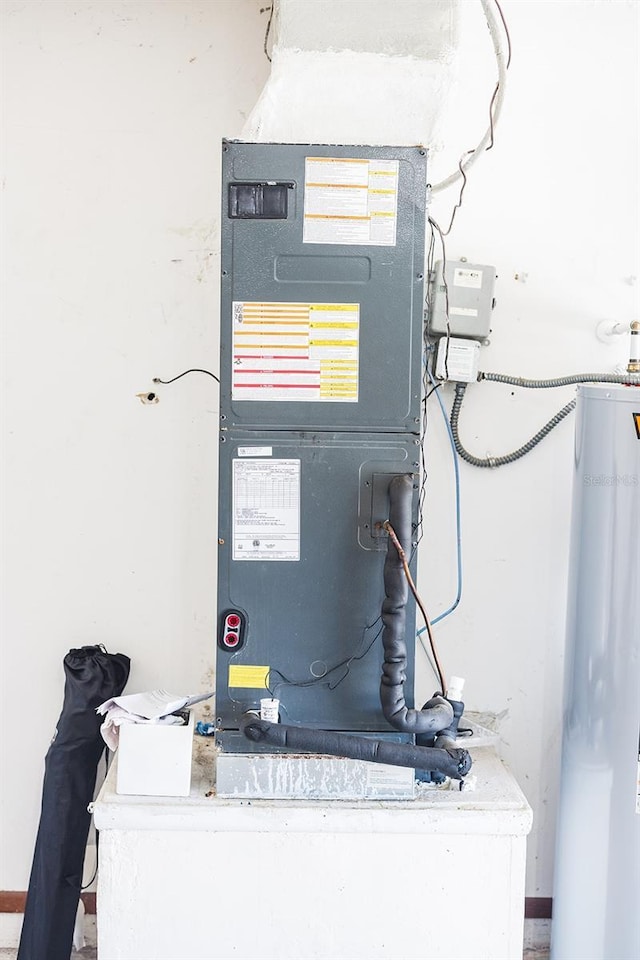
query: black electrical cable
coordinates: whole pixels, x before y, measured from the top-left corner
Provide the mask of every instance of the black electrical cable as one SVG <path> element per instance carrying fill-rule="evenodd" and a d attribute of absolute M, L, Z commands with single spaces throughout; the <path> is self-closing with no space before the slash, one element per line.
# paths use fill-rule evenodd
<path fill-rule="evenodd" d="M 282 683 L 273 684 L 274 690 L 282 684 L 300 688 L 306 688 L 324 684 L 333 692 L 344 680 L 349 673 L 352 663 L 364 659 L 382 633 L 382 625 L 378 631 L 369 642 L 362 652 L 345 658 L 331 667 L 321 676 L 302 681 L 291 680 L 280 670 L 272 667 L 269 672 L 269 679 L 272 674 L 281 678 Z M 334 684 L 327 681 L 329 675 L 346 665 L 346 671 Z M 364 643 L 366 632 L 376 626 L 381 620 L 380 615 L 374 622 L 365 626 L 359 645 Z M 272 689 L 268 686 L 269 692 L 273 694 Z"/>
<path fill-rule="evenodd" d="M 272 59 L 268 51 L 268 43 L 272 22 L 275 4 L 275 0 L 274 1 L 270 8 L 263 8 L 259 11 L 262 13 L 269 9 L 270 11 L 267 25 L 264 38 L 263 49 L 265 56 L 271 64 Z"/>
<path fill-rule="evenodd" d="M 516 461 L 528 453 L 544 439 L 576 406 L 576 399 L 570 401 L 529 440 L 521 447 L 509 454 L 497 457 L 479 458 L 467 451 L 460 439 L 458 429 L 458 423 L 467 384 L 463 383 L 457 383 L 450 418 L 450 423 L 456 449 L 460 457 L 473 466 L 487 468 L 499 467 Z"/>
<path fill-rule="evenodd" d="M 458 167 L 462 180 L 457 201 L 453 208 L 447 229 L 443 232 L 443 236 L 449 236 L 458 211 L 462 206 L 464 193 L 467 185 L 467 176 L 464 167 L 466 159 L 476 153 L 477 147 L 463 153 L 458 163 Z M 500 88 L 499 80 L 494 89 L 489 105 L 489 142 L 485 149 L 485 153 L 494 147 L 494 128 L 495 124 L 494 113 L 496 99 Z M 493 0 L 501 18 L 507 42 L 508 53 L 506 67 L 506 71 L 510 67 L 512 56 L 512 50 L 511 39 L 505 16 L 498 0 Z"/>
<path fill-rule="evenodd" d="M 99 833 L 96 829 L 95 834 L 96 862 L 93 874 L 91 878 L 88 883 L 80 887 L 81 892 L 86 891 L 95 881 L 97 877 L 99 866 L 98 857 L 99 837 Z"/>
<path fill-rule="evenodd" d="M 448 282 L 446 276 L 447 261 L 446 248 L 443 232 L 437 222 L 432 217 L 428 217 L 428 221 L 432 231 L 435 227 L 440 239 L 442 255 L 442 285 L 444 293 L 445 309 L 446 335 L 446 340 L 444 364 L 445 380 L 449 380 L 448 361 L 451 336 L 450 315 L 450 306 Z"/>
<path fill-rule="evenodd" d="M 501 42 L 498 38 L 498 20 L 491 12 L 491 0 L 480 0 L 483 7 L 493 44 L 498 66 L 498 79 L 489 104 L 489 125 L 482 138 L 475 148 L 466 152 L 462 158 L 466 171 L 479 157 L 485 151 L 491 149 L 494 143 L 494 131 L 502 109 L 504 89 L 508 67 L 511 61 L 511 41 L 504 14 L 497 0 L 492 0 L 498 12 L 508 45 L 508 57 L 505 65 Z M 433 187 L 433 193 L 439 193 L 460 179 L 461 172 L 459 168 L 455 173 L 436 183 Z"/>
<path fill-rule="evenodd" d="M 430 389 L 424 398 L 425 402 L 429 399 L 434 392 L 441 388 L 444 382 L 445 381 L 440 381 L 430 388 Z"/>
<path fill-rule="evenodd" d="M 425 320 L 423 330 L 423 347 L 422 410 L 420 444 L 420 455 L 421 473 L 418 500 L 418 516 L 412 546 L 412 558 L 423 536 L 424 509 L 426 500 L 426 486 L 428 474 L 426 462 L 425 448 L 428 420 L 428 413 L 427 400 L 430 394 L 429 387 L 427 357 L 431 349 L 427 320 L 431 315 L 432 306 L 431 301 L 432 282 L 434 274 L 435 244 L 435 233 L 432 226 L 430 232 L 430 238 L 426 261 L 425 308 Z"/>
<path fill-rule="evenodd" d="M 220 385 L 220 381 L 217 375 L 205 369 L 199 368 L 191 368 L 168 380 L 163 380 L 157 377 L 153 378 L 152 382 L 166 385 L 172 383 L 188 374 L 195 373 L 202 373 L 207 375 L 214 379 Z"/>
<path fill-rule="evenodd" d="M 499 0 L 493 0 L 501 18 L 504 29 L 507 42 L 508 55 L 507 58 L 506 69 L 509 69 L 512 57 L 512 47 L 511 38 L 506 19 Z"/>

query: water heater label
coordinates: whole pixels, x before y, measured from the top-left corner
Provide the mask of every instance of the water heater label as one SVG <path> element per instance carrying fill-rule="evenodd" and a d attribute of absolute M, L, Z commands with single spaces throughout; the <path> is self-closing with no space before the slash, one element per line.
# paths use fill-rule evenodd
<path fill-rule="evenodd" d="M 396 238 L 399 160 L 306 157 L 305 170 L 303 243 L 395 246 Z"/>
<path fill-rule="evenodd" d="M 237 302 L 233 302 L 233 335 L 232 396 L 234 400 L 308 402 L 357 402 L 359 375 L 359 321 L 360 307 L 358 303 Z"/>
<path fill-rule="evenodd" d="M 298 561 L 300 557 L 300 461 L 296 459 L 238 459 L 233 459 L 232 489 L 233 511 L 232 526 L 233 550 L 233 561 Z"/>

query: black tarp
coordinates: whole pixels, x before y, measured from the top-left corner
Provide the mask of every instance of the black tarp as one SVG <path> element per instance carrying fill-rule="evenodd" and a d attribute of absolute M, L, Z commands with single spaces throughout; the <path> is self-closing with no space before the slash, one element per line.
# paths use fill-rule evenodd
<path fill-rule="evenodd" d="M 105 746 L 100 734 L 102 718 L 96 714 L 96 708 L 106 700 L 122 693 L 129 675 L 130 659 L 122 654 L 109 654 L 100 646 L 84 646 L 78 649 L 71 649 L 64 659 L 65 682 L 64 701 L 54 737 L 46 755 L 41 814 L 34 854 L 18 956 L 18 960 L 70 960 L 76 914 L 81 890 L 84 859 L 91 818 L 87 808 L 93 799 L 98 764 Z"/>

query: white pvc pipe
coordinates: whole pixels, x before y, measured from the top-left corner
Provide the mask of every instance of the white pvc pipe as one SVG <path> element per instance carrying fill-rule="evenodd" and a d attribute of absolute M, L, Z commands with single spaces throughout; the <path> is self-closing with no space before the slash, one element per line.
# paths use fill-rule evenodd
<path fill-rule="evenodd" d="M 466 174 L 471 167 L 488 147 L 499 120 L 502 109 L 506 87 L 507 61 L 502 39 L 503 27 L 500 17 L 496 13 L 496 7 L 493 0 L 481 0 L 482 5 L 489 29 L 498 66 L 498 85 L 496 97 L 492 110 L 492 119 L 484 135 L 476 147 L 464 156 L 459 164 Z M 450 175 L 431 187 L 431 195 L 441 192 L 458 181 L 463 176 L 459 168 Z"/>

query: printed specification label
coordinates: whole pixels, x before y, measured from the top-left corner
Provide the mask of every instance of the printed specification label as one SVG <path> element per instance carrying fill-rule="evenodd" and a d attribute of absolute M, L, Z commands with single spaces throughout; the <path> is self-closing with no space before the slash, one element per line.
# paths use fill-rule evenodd
<path fill-rule="evenodd" d="M 358 402 L 359 354 L 359 304 L 251 302 L 233 302 L 233 331 L 232 396 L 234 400 L 263 401 L 308 401 Z"/>
<path fill-rule="evenodd" d="M 233 491 L 233 523 L 232 528 L 234 561 L 298 561 L 300 557 L 300 461 L 296 459 L 234 459 L 232 479 Z"/>
<path fill-rule="evenodd" d="M 303 243 L 311 243 L 395 246 L 396 240 L 399 160 L 388 160 L 307 157 L 305 168 Z"/>

